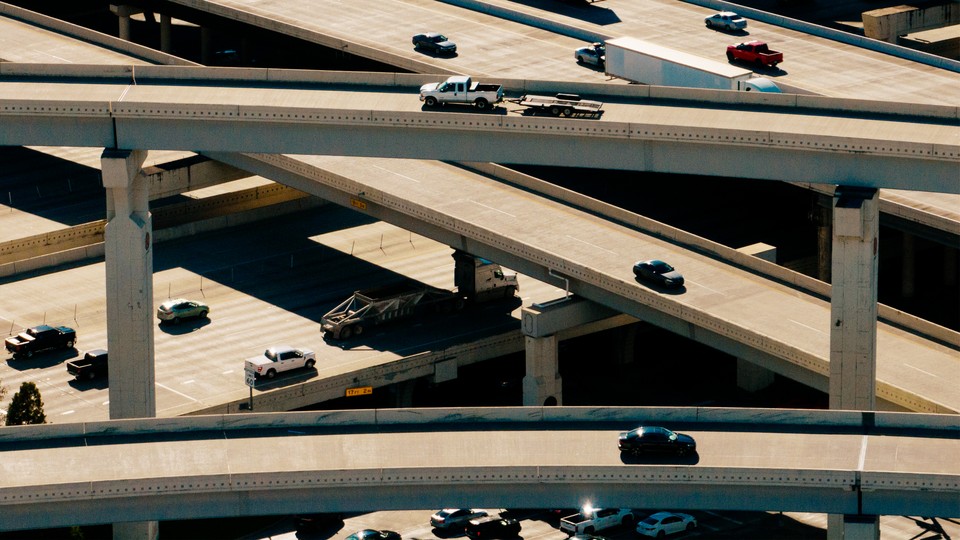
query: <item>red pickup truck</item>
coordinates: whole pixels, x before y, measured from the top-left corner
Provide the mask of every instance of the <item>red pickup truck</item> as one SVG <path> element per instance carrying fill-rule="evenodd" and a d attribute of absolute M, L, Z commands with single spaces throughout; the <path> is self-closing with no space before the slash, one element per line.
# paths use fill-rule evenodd
<path fill-rule="evenodd" d="M 778 51 L 771 50 L 765 42 L 759 41 L 751 41 L 728 46 L 726 54 L 728 61 L 732 62 L 736 60 L 749 63 L 766 66 L 773 67 L 783 61 L 783 53 Z"/>

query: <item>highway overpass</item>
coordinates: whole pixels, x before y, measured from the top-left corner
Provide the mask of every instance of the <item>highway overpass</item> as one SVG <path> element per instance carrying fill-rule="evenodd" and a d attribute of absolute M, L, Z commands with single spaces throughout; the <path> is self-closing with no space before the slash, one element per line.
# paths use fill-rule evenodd
<path fill-rule="evenodd" d="M 303 73 L 297 83 L 277 82 L 271 70 L 226 70 L 165 66 L 95 68 L 5 64 L 0 72 L 0 145 L 96 146 L 114 148 L 392 157 L 604 168 L 959 193 L 954 173 L 960 160 L 958 107 L 893 104 L 785 94 L 764 94 L 701 90 L 569 85 L 551 81 L 502 81 L 511 92 L 575 91 L 608 98 L 604 114 L 598 121 L 535 117 L 506 107 L 493 114 L 474 114 L 448 106 L 444 112 L 425 109 L 415 97 L 417 85 L 430 79 L 421 75 L 371 74 L 367 76 Z"/>
<path fill-rule="evenodd" d="M 898 515 L 960 517 L 960 442 L 960 426 L 956 416 L 840 411 L 684 408 L 517 408 L 481 409 L 402 409 L 187 417 L 9 427 L 0 432 L 0 531 L 114 522 L 256 515 L 449 507 L 551 508 L 586 499 L 617 507 L 807 511 L 855 516 Z M 617 433 L 643 424 L 664 425 L 696 437 L 698 454 L 686 457 L 624 457 L 616 447 Z"/>

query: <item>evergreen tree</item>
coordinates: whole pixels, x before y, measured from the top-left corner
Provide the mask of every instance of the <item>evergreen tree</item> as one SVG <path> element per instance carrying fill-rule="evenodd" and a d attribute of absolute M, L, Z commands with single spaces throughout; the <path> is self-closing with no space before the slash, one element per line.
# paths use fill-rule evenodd
<path fill-rule="evenodd" d="M 39 391 L 33 382 L 24 382 L 21 386 L 20 391 L 14 394 L 7 412 L 6 425 L 9 426 L 14 425 L 43 424 L 46 422 L 42 399 Z"/>
<path fill-rule="evenodd" d="M 1 402 L 4 398 L 6 394 L 6 388 L 0 384 L 0 400 Z M 4 421 L 6 416 L 4 412 L 0 411 L 0 421 Z"/>

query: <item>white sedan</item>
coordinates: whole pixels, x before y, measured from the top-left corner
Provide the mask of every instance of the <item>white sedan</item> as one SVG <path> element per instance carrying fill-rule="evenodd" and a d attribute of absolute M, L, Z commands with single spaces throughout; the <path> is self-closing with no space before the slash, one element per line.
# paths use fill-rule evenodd
<path fill-rule="evenodd" d="M 721 29 L 728 31 L 742 30 L 747 27 L 747 20 L 733 12 L 723 11 L 707 17 L 704 21 L 707 27 Z"/>
<path fill-rule="evenodd" d="M 680 532 L 691 531 L 697 527 L 696 519 L 692 515 L 681 513 L 663 512 L 659 512 L 649 516 L 638 523 L 636 530 L 641 535 L 652 537 L 659 537 Z"/>

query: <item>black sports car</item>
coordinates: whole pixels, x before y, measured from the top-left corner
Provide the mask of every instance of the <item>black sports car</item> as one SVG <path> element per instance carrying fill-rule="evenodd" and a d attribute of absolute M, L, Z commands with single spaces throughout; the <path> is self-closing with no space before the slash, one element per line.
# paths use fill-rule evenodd
<path fill-rule="evenodd" d="M 618 446 L 621 451 L 635 454 L 646 453 L 664 453 L 680 455 L 696 453 L 696 441 L 688 435 L 674 432 L 666 428 L 654 426 L 642 426 L 627 432 L 620 433 Z"/>

